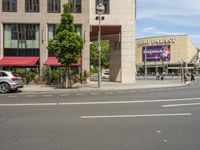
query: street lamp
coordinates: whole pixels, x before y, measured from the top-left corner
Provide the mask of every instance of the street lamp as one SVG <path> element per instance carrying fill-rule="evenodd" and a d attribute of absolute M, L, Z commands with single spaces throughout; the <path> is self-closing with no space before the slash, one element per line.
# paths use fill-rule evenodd
<path fill-rule="evenodd" d="M 96 9 L 98 16 L 97 15 L 95 19 L 99 21 L 99 25 L 98 36 L 98 45 L 97 49 L 98 53 L 98 64 L 99 68 L 98 77 L 98 88 L 100 88 L 101 80 L 101 20 L 104 20 L 104 16 L 100 16 L 104 13 L 105 9 L 105 8 L 103 4 L 102 5 L 102 0 L 100 0 L 98 6 L 97 4 Z"/>
<path fill-rule="evenodd" d="M 165 69 L 164 62 L 165 61 L 164 52 L 165 45 L 163 46 L 162 47 L 161 59 L 162 57 L 161 61 L 162 59 L 162 76 L 161 80 L 164 80 L 165 73 Z"/>
<path fill-rule="evenodd" d="M 145 78 L 144 78 L 146 81 L 147 77 L 147 63 L 146 65 L 147 59 L 147 50 L 145 45 L 144 56 L 144 70 Z"/>

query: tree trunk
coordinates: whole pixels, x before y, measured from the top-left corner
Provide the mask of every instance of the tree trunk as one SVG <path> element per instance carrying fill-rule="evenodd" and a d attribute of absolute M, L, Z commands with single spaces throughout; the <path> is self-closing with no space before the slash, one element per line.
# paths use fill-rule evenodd
<path fill-rule="evenodd" d="M 68 86 L 68 70 L 66 69 L 68 69 L 66 65 L 65 67 L 65 72 L 64 70 L 65 75 L 64 73 L 64 77 L 63 81 L 64 79 L 63 86 L 65 88 L 69 87 Z"/>
<path fill-rule="evenodd" d="M 72 88 L 72 82 L 71 81 L 70 68 L 68 64 L 68 78 L 69 76 L 68 81 L 68 85 L 69 83 L 68 87 L 71 88 Z"/>

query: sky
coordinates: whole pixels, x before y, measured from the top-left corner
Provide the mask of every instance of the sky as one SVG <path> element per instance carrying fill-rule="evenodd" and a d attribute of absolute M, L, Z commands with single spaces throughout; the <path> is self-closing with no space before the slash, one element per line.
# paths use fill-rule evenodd
<path fill-rule="evenodd" d="M 189 37 L 197 48 L 200 48 L 200 0 L 137 0 L 137 9 L 136 30 L 136 38 L 139 38 L 155 36 L 176 35 L 188 35 Z"/>

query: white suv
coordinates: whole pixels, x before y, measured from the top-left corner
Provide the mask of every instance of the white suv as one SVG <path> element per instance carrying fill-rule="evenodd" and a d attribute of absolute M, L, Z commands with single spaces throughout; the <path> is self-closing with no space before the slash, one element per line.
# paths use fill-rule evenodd
<path fill-rule="evenodd" d="M 14 92 L 18 90 L 18 88 L 22 88 L 23 87 L 23 83 L 21 77 L 20 77 L 16 74 L 13 72 L 0 70 L 0 93 L 3 93 Z"/>

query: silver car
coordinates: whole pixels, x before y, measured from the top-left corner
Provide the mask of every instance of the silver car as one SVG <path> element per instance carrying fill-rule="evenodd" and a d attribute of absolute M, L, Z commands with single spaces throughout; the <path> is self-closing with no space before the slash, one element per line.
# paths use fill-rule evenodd
<path fill-rule="evenodd" d="M 18 88 L 22 88 L 23 86 L 22 78 L 17 75 L 17 74 L 13 72 L 0 70 L 0 93 L 3 93 L 14 92 L 18 90 Z"/>

